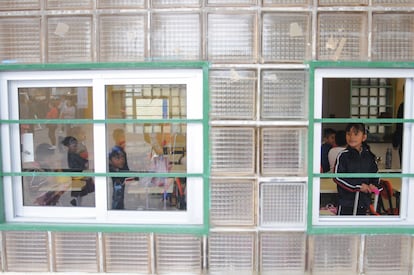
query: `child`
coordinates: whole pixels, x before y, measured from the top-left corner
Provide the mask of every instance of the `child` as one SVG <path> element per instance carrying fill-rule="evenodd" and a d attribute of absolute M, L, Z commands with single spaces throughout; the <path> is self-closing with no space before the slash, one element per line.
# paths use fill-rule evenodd
<path fill-rule="evenodd" d="M 126 156 L 123 149 L 118 146 L 114 146 L 109 154 L 109 172 L 116 172 L 129 171 L 129 169 L 126 165 Z M 124 201 L 125 181 L 125 177 L 121 177 L 115 176 L 117 177 L 112 177 L 113 190 L 112 199 L 112 209 L 124 209 Z"/>
<path fill-rule="evenodd" d="M 61 143 L 68 148 L 67 157 L 68 166 L 71 172 L 81 172 L 89 168 L 89 161 L 87 156 L 79 150 L 79 142 L 75 137 L 71 136 L 67 136 Z M 72 191 L 70 196 L 74 197 L 70 203 L 74 206 L 79 204 L 78 200 L 82 197 L 87 195 L 89 193 L 94 192 L 94 183 L 91 177 L 82 177 L 86 182 L 85 186 L 79 191 Z"/>
<path fill-rule="evenodd" d="M 331 148 L 335 147 L 335 138 L 336 132 L 334 129 L 330 128 L 325 128 L 324 131 L 323 139 L 324 139 L 323 143 L 321 147 L 321 172 L 325 173 L 330 171 L 330 167 L 328 157 L 328 153 Z"/>
<path fill-rule="evenodd" d="M 340 152 L 345 149 L 347 145 L 346 138 L 346 132 L 343 130 L 338 130 L 335 136 L 335 142 L 336 146 L 330 149 L 328 154 L 328 158 L 330 166 L 330 172 L 334 172 L 334 169 L 337 157 L 339 153 Z"/>
<path fill-rule="evenodd" d="M 369 147 L 365 142 L 367 136 L 364 123 L 349 123 L 345 129 L 347 145 L 346 149 L 340 152 L 337 159 L 334 171 L 336 173 L 377 173 L 378 169 L 375 155 L 371 152 Z M 360 192 L 357 210 L 357 215 L 366 215 L 371 202 L 371 192 L 376 192 L 379 184 L 379 178 L 370 178 L 366 177 L 360 178 L 342 178 L 338 177 L 334 179 L 337 185 L 339 200 L 338 215 L 353 215 L 355 196 L 356 192 Z"/>

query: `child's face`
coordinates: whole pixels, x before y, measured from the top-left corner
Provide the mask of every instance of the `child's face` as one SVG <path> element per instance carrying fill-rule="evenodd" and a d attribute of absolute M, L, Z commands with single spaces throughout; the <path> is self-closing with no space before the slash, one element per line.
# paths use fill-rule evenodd
<path fill-rule="evenodd" d="M 346 140 L 348 145 L 353 148 L 358 150 L 362 147 L 362 143 L 366 140 L 367 136 L 365 133 L 354 128 L 351 128 L 346 134 Z"/>
<path fill-rule="evenodd" d="M 77 150 L 77 146 L 78 146 L 77 142 L 72 142 L 74 143 L 70 143 L 68 146 L 68 151 L 71 152 L 76 152 Z"/>
<path fill-rule="evenodd" d="M 121 168 L 124 167 L 125 163 L 125 157 L 123 155 L 119 154 L 118 155 L 112 156 L 110 160 L 110 161 L 112 165 L 113 166 L 117 168 Z"/>
<path fill-rule="evenodd" d="M 335 134 L 330 134 L 326 139 L 326 143 L 331 145 L 335 145 Z"/>

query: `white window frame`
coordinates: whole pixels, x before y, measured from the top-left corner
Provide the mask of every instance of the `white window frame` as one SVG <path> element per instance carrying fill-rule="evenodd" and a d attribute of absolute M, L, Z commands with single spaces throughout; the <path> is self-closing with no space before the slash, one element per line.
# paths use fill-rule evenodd
<path fill-rule="evenodd" d="M 3 176 L 5 218 L 7 222 L 42 222 L 65 223 L 89 223 L 159 225 L 202 225 L 204 221 L 204 198 L 205 172 L 204 161 L 205 127 L 203 123 L 204 77 L 202 68 L 190 69 L 142 69 L 118 70 L 80 70 L 0 72 L 0 88 L 2 99 L 0 103 L 0 114 L 2 120 L 19 120 L 17 88 L 26 87 L 93 87 L 93 120 L 105 120 L 105 85 L 140 84 L 185 84 L 187 88 L 187 168 L 186 175 L 192 174 L 196 176 L 187 176 L 187 211 L 151 211 L 107 210 L 107 176 L 95 176 L 95 207 L 59 207 L 55 206 L 41 207 L 23 206 L 21 184 L 21 176 Z M 19 124 L 15 123 L 2 123 L 1 128 L 1 140 L 3 173 L 12 173 L 21 172 L 21 162 Z M 95 162 L 94 173 L 106 173 L 108 167 L 106 150 L 102 150 L 107 145 L 105 123 L 94 123 L 93 127 L 94 141 L 94 160 L 106 160 Z M 188 122 L 190 120 L 198 120 L 201 122 Z M 20 187 L 13 189 L 13 184 Z"/>
<path fill-rule="evenodd" d="M 315 121 L 313 123 L 313 149 L 314 155 L 312 161 L 313 172 L 312 180 L 312 226 L 329 228 L 333 226 L 336 228 L 343 226 L 347 228 L 366 226 L 378 226 L 382 227 L 414 225 L 414 200 L 410 199 L 414 197 L 414 180 L 413 176 L 402 178 L 400 216 L 331 216 L 327 217 L 319 215 L 320 201 L 320 145 L 322 129 L 322 122 L 318 121 L 322 119 L 322 87 L 324 78 L 406 78 L 404 100 L 406 108 L 404 110 L 404 119 L 414 119 L 414 109 L 407 106 L 414 106 L 414 69 L 395 68 L 360 68 L 356 67 L 348 68 L 335 67 L 327 68 L 322 67 L 314 69 L 314 98 L 313 105 L 314 111 L 311 115 Z M 414 168 L 414 162 L 412 158 L 414 154 L 414 123 L 408 122 L 404 124 L 404 133 L 403 140 L 404 148 L 403 161 L 404 165 L 401 174 L 413 174 Z"/>

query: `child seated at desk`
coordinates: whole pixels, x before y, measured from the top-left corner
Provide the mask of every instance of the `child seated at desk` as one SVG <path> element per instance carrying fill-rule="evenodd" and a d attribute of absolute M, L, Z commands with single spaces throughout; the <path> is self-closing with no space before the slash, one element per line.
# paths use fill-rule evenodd
<path fill-rule="evenodd" d="M 334 173 L 377 173 L 378 169 L 375 155 L 371 152 L 369 147 L 366 143 L 367 135 L 364 123 L 349 123 L 345 129 L 346 133 L 347 146 L 346 149 L 340 152 L 337 158 Z M 336 177 L 334 180 L 337 185 L 339 200 L 338 215 L 353 215 L 353 212 L 356 192 L 360 192 L 360 194 L 357 209 L 357 215 L 366 215 L 371 202 L 371 192 L 378 192 L 379 178 L 344 178 Z"/>

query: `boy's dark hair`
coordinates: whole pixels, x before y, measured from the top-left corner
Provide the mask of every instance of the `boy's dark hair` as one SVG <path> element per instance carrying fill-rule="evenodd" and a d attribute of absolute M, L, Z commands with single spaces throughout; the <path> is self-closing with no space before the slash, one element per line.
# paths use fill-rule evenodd
<path fill-rule="evenodd" d="M 338 130 L 340 131 L 337 131 L 335 138 L 336 145 L 339 146 L 345 146 L 347 144 L 346 137 L 346 131 L 342 130 Z"/>
<path fill-rule="evenodd" d="M 114 157 L 122 156 L 125 157 L 125 154 L 121 147 L 117 146 L 113 146 L 109 154 L 108 155 L 109 160 L 113 158 Z"/>
<path fill-rule="evenodd" d="M 71 136 L 67 136 L 67 138 L 66 136 L 62 142 L 61 142 L 63 145 L 68 147 L 69 145 L 73 144 L 78 143 L 77 139 L 75 137 Z"/>
<path fill-rule="evenodd" d="M 346 126 L 345 131 L 348 132 L 352 129 L 352 128 L 358 131 L 359 133 L 359 131 L 365 133 L 363 134 L 367 134 L 367 131 L 364 123 L 350 123 Z"/>
<path fill-rule="evenodd" d="M 323 136 L 326 138 L 330 136 L 332 134 L 336 134 L 336 130 L 332 128 L 325 128 L 323 132 Z"/>

